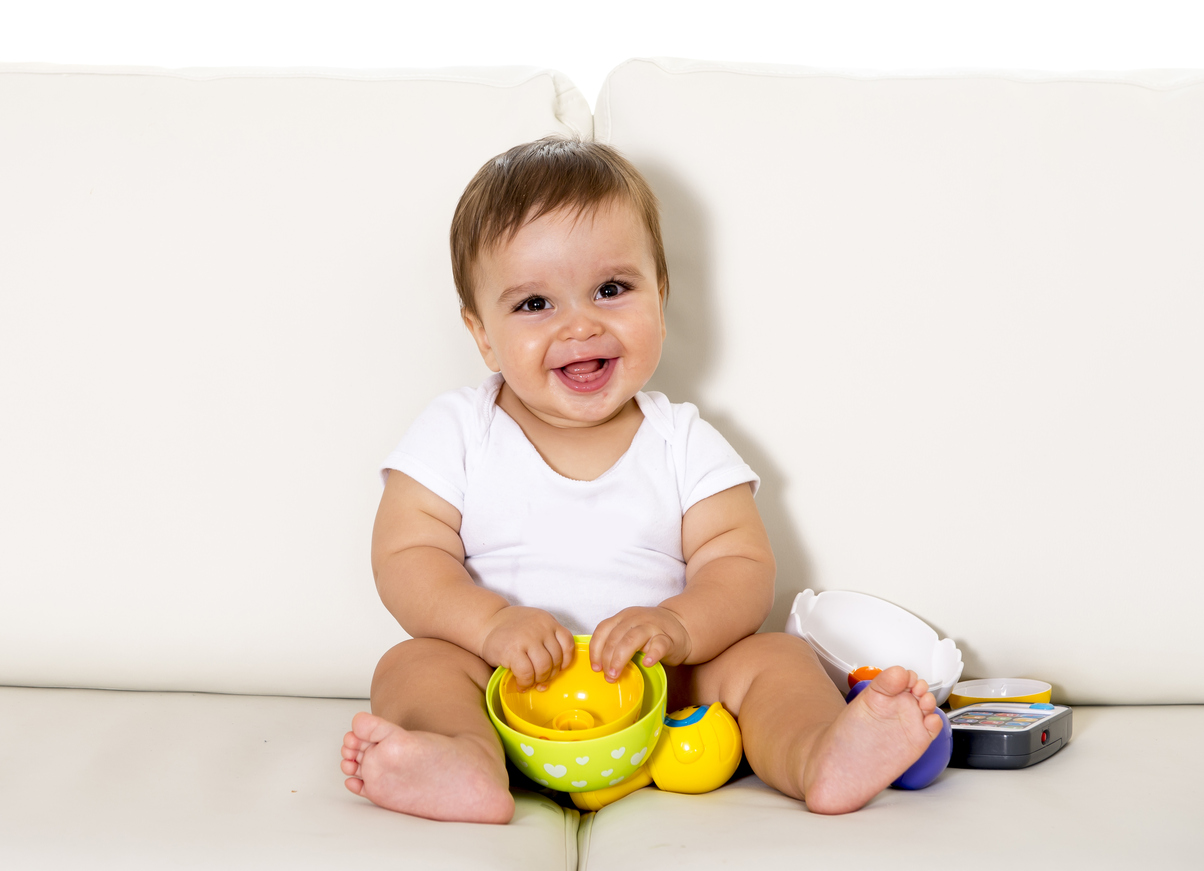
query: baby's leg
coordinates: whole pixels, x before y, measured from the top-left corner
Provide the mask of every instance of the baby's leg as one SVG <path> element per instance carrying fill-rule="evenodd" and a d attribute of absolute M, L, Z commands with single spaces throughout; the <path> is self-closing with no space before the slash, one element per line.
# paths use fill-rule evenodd
<path fill-rule="evenodd" d="M 412 639 L 392 648 L 381 660 L 374 675 L 371 692 L 372 714 L 359 712 L 344 740 L 342 770 L 349 776 L 345 783 L 350 790 L 388 809 L 438 820 L 508 823 L 514 812 L 502 746 L 485 710 L 484 691 L 493 670 L 482 660 L 452 643 L 434 639 Z"/>
<path fill-rule="evenodd" d="M 768 633 L 746 637 L 711 662 L 689 669 L 689 695 L 693 704 L 720 701 L 738 718 L 748 762 L 762 780 L 788 795 L 805 800 L 810 810 L 822 813 L 845 813 L 862 807 L 917 760 L 941 728 L 933 697 L 914 673 L 895 666 L 884 671 L 850 704 L 846 705 L 807 643 L 788 635 Z"/>

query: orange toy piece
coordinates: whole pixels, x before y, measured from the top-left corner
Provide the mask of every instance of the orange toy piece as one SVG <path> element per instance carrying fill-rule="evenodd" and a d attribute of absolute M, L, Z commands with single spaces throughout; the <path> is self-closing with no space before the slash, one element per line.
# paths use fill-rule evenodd
<path fill-rule="evenodd" d="M 882 670 L 878 668 L 867 666 L 863 666 L 857 668 L 850 672 L 847 679 L 850 690 L 859 682 L 863 680 L 872 680 L 880 674 Z"/>

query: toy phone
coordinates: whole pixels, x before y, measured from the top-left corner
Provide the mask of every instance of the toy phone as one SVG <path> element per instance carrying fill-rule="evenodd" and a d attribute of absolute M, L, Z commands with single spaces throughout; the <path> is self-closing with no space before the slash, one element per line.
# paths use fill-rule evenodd
<path fill-rule="evenodd" d="M 978 703 L 951 711 L 948 716 L 953 735 L 951 767 L 997 769 L 1014 769 L 1028 767 L 1050 757 L 1069 742 L 1072 730 L 1072 713 L 1070 707 L 1040 703 Z"/>

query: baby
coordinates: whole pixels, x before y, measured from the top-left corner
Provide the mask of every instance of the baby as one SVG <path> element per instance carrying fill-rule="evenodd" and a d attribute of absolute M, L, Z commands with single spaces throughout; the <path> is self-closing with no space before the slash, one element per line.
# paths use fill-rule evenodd
<path fill-rule="evenodd" d="M 443 394 L 418 418 L 386 463 L 386 482 L 373 533 L 372 563 L 381 600 L 412 638 L 384 654 L 372 679 L 370 713 L 356 714 L 342 750 L 347 787 L 383 807 L 432 819 L 506 823 L 515 811 L 502 746 L 486 712 L 483 692 L 495 666 L 509 667 L 522 687 L 541 689 L 573 656 L 573 634 L 591 634 L 590 665 L 611 681 L 639 650 L 645 665 L 663 662 L 670 679 L 669 709 L 719 702 L 738 719 L 748 762 L 762 780 L 820 813 L 844 813 L 861 807 L 918 759 L 942 726 L 924 680 L 898 666 L 886 669 L 847 707 L 807 643 L 782 633 L 756 633 L 772 607 L 776 565 L 753 497 L 760 481 L 691 404 L 671 404 L 662 394 L 642 392 L 661 359 L 668 278 L 655 197 L 639 172 L 610 146 L 551 137 L 511 149 L 484 164 L 462 195 L 451 229 L 453 268 L 464 321 L 493 375 L 481 387 Z"/>

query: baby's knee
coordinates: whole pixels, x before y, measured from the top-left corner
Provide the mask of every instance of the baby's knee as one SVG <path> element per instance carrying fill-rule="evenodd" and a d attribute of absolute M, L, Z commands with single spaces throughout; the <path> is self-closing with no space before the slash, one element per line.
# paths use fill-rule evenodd
<path fill-rule="evenodd" d="M 378 662 L 377 673 L 391 671 L 396 668 L 420 664 L 425 659 L 437 655 L 439 645 L 447 643 L 435 639 L 419 638 L 411 638 L 397 644 L 388 650 Z"/>
<path fill-rule="evenodd" d="M 779 666 L 793 661 L 806 660 L 814 660 L 815 654 L 811 647 L 803 639 L 781 632 L 751 634 L 734 645 L 724 654 L 733 654 L 747 667 L 756 669 L 761 666 Z"/>
<path fill-rule="evenodd" d="M 449 671 L 466 673 L 482 686 L 487 683 L 492 670 L 484 661 L 455 644 L 444 640 L 431 638 L 411 638 L 396 645 L 388 650 L 379 661 L 373 679 L 374 686 L 389 675 L 407 671 L 417 674 L 436 674 Z"/>
<path fill-rule="evenodd" d="M 800 639 L 783 633 L 756 633 L 738 641 L 713 660 L 697 666 L 692 670 L 690 684 L 691 704 L 702 704 L 720 701 L 734 714 L 738 712 L 745 696 L 754 683 L 769 678 L 777 680 L 806 670 L 808 658 L 814 659 L 810 646 Z"/>

